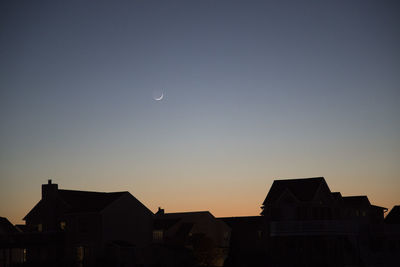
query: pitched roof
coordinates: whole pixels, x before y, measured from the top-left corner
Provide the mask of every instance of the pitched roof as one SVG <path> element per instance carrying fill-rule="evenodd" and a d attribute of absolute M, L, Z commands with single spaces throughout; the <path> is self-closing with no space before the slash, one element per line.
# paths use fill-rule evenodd
<path fill-rule="evenodd" d="M 303 201 L 311 201 L 314 197 L 319 187 L 322 183 L 326 183 L 324 177 L 316 177 L 312 178 L 287 179 L 281 180 L 274 180 L 274 181 L 262 205 L 276 201 L 286 189 L 290 191 L 298 200 Z"/>
<path fill-rule="evenodd" d="M 14 227 L 14 226 L 8 219 L 4 217 L 0 217 L 0 234 L 6 234 L 15 233 L 19 231 Z"/>
<path fill-rule="evenodd" d="M 110 204 L 119 198 L 123 195 L 130 192 L 125 191 L 123 192 L 113 192 L 109 193 L 103 192 L 81 191 L 73 190 L 63 190 L 59 189 L 57 192 L 57 200 L 61 201 L 65 205 L 66 209 L 66 213 L 79 213 L 94 212 L 98 212 L 102 210 Z M 25 220 L 32 215 L 38 212 L 43 209 L 44 203 L 41 199 L 28 214 L 24 217 L 24 221 Z"/>
<path fill-rule="evenodd" d="M 385 223 L 394 224 L 400 224 L 400 206 L 398 205 L 397 205 L 393 207 L 389 213 L 385 218 Z"/>
<path fill-rule="evenodd" d="M 173 219 L 184 218 L 187 220 L 191 218 L 195 218 L 203 216 L 208 216 L 215 217 L 208 211 L 198 211 L 194 212 L 185 212 L 169 213 L 165 213 L 161 215 L 158 215 L 164 219 Z"/>
<path fill-rule="evenodd" d="M 127 191 L 121 192 L 112 192 L 110 193 L 100 192 L 80 191 L 72 190 L 58 190 L 58 194 L 61 199 L 69 206 L 68 213 L 91 212 L 97 212 L 103 210 L 107 206 L 119 198 L 124 194 L 128 193 Z"/>
<path fill-rule="evenodd" d="M 354 207 L 366 207 L 371 205 L 369 200 L 367 196 L 346 196 L 341 198 L 343 199 L 343 200 L 346 205 Z"/>
<path fill-rule="evenodd" d="M 340 192 L 331 192 L 331 194 L 335 199 L 339 199 L 343 197 L 342 196 Z"/>

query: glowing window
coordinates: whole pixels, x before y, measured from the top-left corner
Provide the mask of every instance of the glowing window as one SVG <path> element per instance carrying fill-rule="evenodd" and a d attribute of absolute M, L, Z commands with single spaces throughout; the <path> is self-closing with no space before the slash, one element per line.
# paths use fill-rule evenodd
<path fill-rule="evenodd" d="M 66 222 L 65 221 L 61 221 L 63 222 L 60 222 L 60 226 L 61 230 L 65 230 L 66 226 Z"/>
<path fill-rule="evenodd" d="M 41 232 L 43 231 L 43 225 L 42 224 L 38 224 L 38 231 Z"/>
<path fill-rule="evenodd" d="M 78 262 L 82 262 L 84 258 L 84 248 L 83 246 L 80 246 L 76 247 L 76 254 L 77 258 L 76 258 Z"/>
<path fill-rule="evenodd" d="M 154 230 L 153 233 L 153 241 L 158 242 L 162 241 L 163 239 L 163 231 L 161 230 Z"/>

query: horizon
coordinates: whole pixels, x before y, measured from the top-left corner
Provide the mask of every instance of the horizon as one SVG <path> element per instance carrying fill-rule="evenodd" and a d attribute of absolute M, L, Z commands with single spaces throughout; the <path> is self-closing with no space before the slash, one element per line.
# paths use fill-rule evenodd
<path fill-rule="evenodd" d="M 154 212 L 159 205 L 170 211 L 208 210 L 217 217 L 226 216 L 259 215 L 262 201 L 274 179 L 324 176 L 332 191 L 340 191 L 344 195 L 367 195 L 372 203 L 390 209 L 400 203 L 400 15 L 400 1 L 224 1 L 102 1 L 95 4 L 89 2 L 7 1 L 0 2 L 0 215 L 17 224 L 40 198 L 40 186 L 50 177 L 63 188 L 98 191 L 127 190 Z"/>
<path fill-rule="evenodd" d="M 101 191 L 85 190 L 81 190 L 65 188 L 61 188 L 59 187 L 58 190 L 77 191 L 82 192 L 105 193 L 124 193 L 126 192 L 132 195 L 136 198 L 147 208 L 154 214 L 156 214 L 156 210 L 160 208 L 167 212 L 165 214 L 172 213 L 179 213 L 202 212 L 210 212 L 214 217 L 219 218 L 239 217 L 260 216 L 261 211 L 257 214 L 249 214 L 243 215 L 231 214 L 228 216 L 219 216 L 214 213 L 209 209 L 187 210 L 175 210 L 171 211 L 166 207 L 161 205 L 154 209 L 150 208 L 138 198 L 133 194 L 129 191 L 125 190 L 126 191 Z M 329 184 L 323 176 L 317 177 L 310 177 L 288 178 L 274 179 L 271 185 L 274 181 L 281 180 L 297 180 L 319 178 L 323 178 L 327 183 L 329 188 Z M 331 190 L 332 193 L 337 192 L 341 193 L 342 197 L 366 196 L 367 196 L 370 201 L 371 205 L 378 204 L 373 201 L 366 195 L 361 194 L 359 195 L 344 195 L 341 191 L 337 191 Z M 21 219 L 17 219 L 9 218 L 5 217 L 6 218 L 15 225 L 24 223 L 24 220 Z M 382 205 L 377 205 L 388 209 L 384 212 L 384 216 L 386 216 L 396 204 L 391 207 L 381 206 Z M 53 179 L 47 179 L 48 183 L 60 185 L 58 183 L 54 183 Z M 24 216 L 40 201 L 40 199 L 32 205 L 30 210 L 28 210 Z M 269 187 L 263 199 L 266 197 L 270 189 Z M 258 209 L 262 210 L 261 209 L 262 204 L 260 204 Z M 41 185 L 48 184 L 45 183 Z"/>

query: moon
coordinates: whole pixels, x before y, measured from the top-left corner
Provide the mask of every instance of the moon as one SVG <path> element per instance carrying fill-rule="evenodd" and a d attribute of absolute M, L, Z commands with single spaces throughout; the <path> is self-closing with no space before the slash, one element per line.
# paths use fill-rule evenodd
<path fill-rule="evenodd" d="M 153 99 L 157 101 L 161 101 L 164 97 L 164 93 L 161 91 L 154 91 L 153 94 Z"/>

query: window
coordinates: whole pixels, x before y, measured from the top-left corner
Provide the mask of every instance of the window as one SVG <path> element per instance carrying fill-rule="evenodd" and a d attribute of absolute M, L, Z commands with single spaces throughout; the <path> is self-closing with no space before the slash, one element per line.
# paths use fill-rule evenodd
<path fill-rule="evenodd" d="M 260 240 L 263 236 L 263 231 L 261 230 L 256 231 L 258 232 L 258 237 Z"/>
<path fill-rule="evenodd" d="M 362 216 L 365 217 L 366 215 L 366 211 L 362 211 Z"/>
<path fill-rule="evenodd" d="M 153 241 L 156 242 L 161 242 L 163 239 L 163 231 L 161 230 L 154 230 L 153 233 Z"/>
<path fill-rule="evenodd" d="M 83 246 L 80 246 L 76 247 L 76 259 L 78 262 L 82 262 L 84 258 L 84 248 Z"/>
<path fill-rule="evenodd" d="M 61 230 L 65 230 L 66 226 L 66 222 L 65 221 L 61 221 L 63 222 L 60 222 L 60 228 Z"/>
<path fill-rule="evenodd" d="M 37 228 L 39 232 L 42 232 L 43 230 L 43 225 L 42 224 L 38 224 L 38 228 Z"/>
<path fill-rule="evenodd" d="M 27 251 L 25 247 L 23 250 L 23 255 L 22 262 L 24 262 L 25 264 L 27 257 Z"/>

